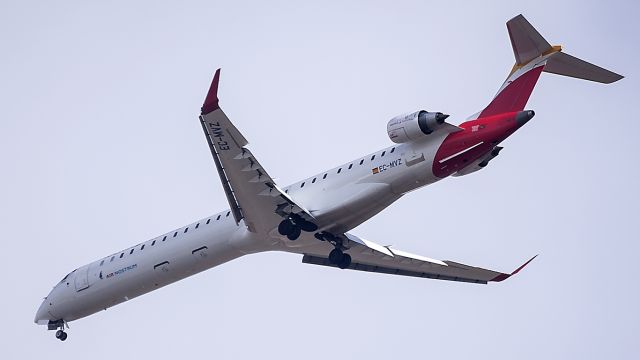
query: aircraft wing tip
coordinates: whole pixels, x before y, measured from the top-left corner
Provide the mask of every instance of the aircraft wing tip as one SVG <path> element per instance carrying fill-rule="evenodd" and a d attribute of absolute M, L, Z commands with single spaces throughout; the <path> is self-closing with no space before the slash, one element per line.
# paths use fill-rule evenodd
<path fill-rule="evenodd" d="M 201 109 L 202 116 L 214 111 L 219 108 L 218 102 L 219 102 L 217 94 L 221 68 L 218 68 L 216 71 L 211 84 L 203 105 Z"/>
<path fill-rule="evenodd" d="M 503 281 L 516 274 L 519 272 L 538 256 L 540 254 L 537 254 L 527 261 L 526 262 L 511 273 L 510 274 L 502 273 L 489 281 L 495 282 L 499 282 Z"/>

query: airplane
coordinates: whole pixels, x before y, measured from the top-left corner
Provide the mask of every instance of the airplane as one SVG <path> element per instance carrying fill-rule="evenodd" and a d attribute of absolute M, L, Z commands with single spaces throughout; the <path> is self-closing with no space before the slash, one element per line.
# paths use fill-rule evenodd
<path fill-rule="evenodd" d="M 536 113 L 524 108 L 542 72 L 550 73 L 608 84 L 620 80 L 622 76 L 567 54 L 558 46 L 551 46 L 521 14 L 506 22 L 516 63 L 495 96 L 486 107 L 457 126 L 445 121 L 449 115 L 422 110 L 395 117 L 388 122 L 387 131 L 392 145 L 284 187 L 278 185 L 249 149 L 247 140 L 220 108 L 218 96 L 220 69 L 216 71 L 202 107 L 199 119 L 230 208 L 77 268 L 63 278 L 44 299 L 35 316 L 35 323 L 56 331 L 54 336 L 61 341 L 67 340 L 68 323 L 88 316 L 203 271 L 248 254 L 270 251 L 282 251 L 302 255 L 302 263 L 351 270 L 482 284 L 502 281 L 516 274 L 533 260 L 535 256 L 509 274 L 454 262 L 437 260 L 376 243 L 348 232 L 412 191 L 451 176 L 464 176 L 485 168 L 502 150 L 500 143 L 532 119 Z"/>

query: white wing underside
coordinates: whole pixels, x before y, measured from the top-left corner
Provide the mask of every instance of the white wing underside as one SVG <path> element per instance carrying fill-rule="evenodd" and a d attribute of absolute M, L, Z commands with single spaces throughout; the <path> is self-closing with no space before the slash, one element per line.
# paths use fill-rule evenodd
<path fill-rule="evenodd" d="M 485 284 L 491 281 L 502 281 L 518 272 L 531 261 L 535 256 L 512 273 L 504 273 L 463 264 L 451 261 L 441 261 L 399 250 L 389 246 L 383 246 L 348 233 L 344 236 L 349 239 L 350 249 L 346 251 L 352 258 L 351 264 L 347 269 L 388 274 L 454 281 Z M 303 263 L 334 267 L 338 267 L 330 262 L 323 250 L 315 252 L 306 252 L 303 257 Z"/>
<path fill-rule="evenodd" d="M 309 220 L 313 219 L 308 211 L 295 203 L 289 196 L 276 185 L 273 179 L 262 166 L 247 147 L 248 142 L 218 106 L 217 91 L 219 79 L 219 69 L 215 75 L 200 116 L 200 120 L 232 212 L 237 224 L 242 220 L 251 232 L 267 233 L 281 221 L 285 213 L 293 212 L 302 214 Z"/>
<path fill-rule="evenodd" d="M 304 213 L 311 217 L 305 209 L 298 205 L 284 192 L 276 185 L 273 179 L 262 166 L 246 146 L 248 142 L 229 120 L 220 108 L 210 113 L 201 116 L 201 121 L 206 135 L 233 214 L 237 223 L 243 219 L 249 230 L 253 232 L 267 232 L 274 228 L 282 219 L 282 214 L 286 212 Z"/>

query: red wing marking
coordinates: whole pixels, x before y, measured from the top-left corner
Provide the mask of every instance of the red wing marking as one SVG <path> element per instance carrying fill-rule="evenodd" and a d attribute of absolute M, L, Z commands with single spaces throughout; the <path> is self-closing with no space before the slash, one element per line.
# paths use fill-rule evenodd
<path fill-rule="evenodd" d="M 217 95 L 220 73 L 220 69 L 217 69 L 211 84 L 207 95 L 201 110 L 201 114 L 204 115 L 214 111 L 218 109 L 219 105 L 218 106 L 219 101 Z"/>
<path fill-rule="evenodd" d="M 503 273 L 495 277 L 494 279 L 490 280 L 491 281 L 496 282 L 500 282 L 516 274 L 520 271 L 533 260 L 539 255 L 536 255 L 522 265 L 510 274 L 507 274 Z"/>

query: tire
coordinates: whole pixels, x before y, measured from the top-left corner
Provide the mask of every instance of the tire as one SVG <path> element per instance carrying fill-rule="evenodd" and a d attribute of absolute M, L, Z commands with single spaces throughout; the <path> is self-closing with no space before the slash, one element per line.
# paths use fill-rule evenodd
<path fill-rule="evenodd" d="M 288 239 L 292 241 L 294 241 L 298 239 L 301 234 L 301 230 L 299 227 L 295 226 L 294 225 L 291 231 L 287 236 Z"/>
<path fill-rule="evenodd" d="M 60 338 L 61 341 L 65 341 L 66 340 L 68 335 L 67 334 L 66 332 L 62 332 L 62 334 Z"/>
<path fill-rule="evenodd" d="M 63 334 L 65 333 L 61 330 L 57 330 L 55 334 L 55 336 L 57 339 L 61 339 L 62 335 Z"/>
<path fill-rule="evenodd" d="M 330 263 L 335 265 L 340 264 L 344 256 L 343 252 L 339 249 L 334 249 L 330 252 L 329 257 L 329 259 Z"/>
<path fill-rule="evenodd" d="M 339 268 L 344 269 L 348 268 L 351 264 L 352 260 L 351 256 L 348 254 L 343 254 L 343 257 L 339 264 L 338 263 Z"/>
<path fill-rule="evenodd" d="M 315 223 L 311 222 L 305 220 L 297 225 L 304 231 L 307 232 L 313 232 L 317 230 L 318 228 L 318 227 Z"/>
<path fill-rule="evenodd" d="M 281 235 L 285 236 L 289 235 L 292 231 L 294 227 L 293 223 L 290 220 L 286 219 L 282 221 L 281 222 L 278 227 L 278 231 Z"/>

